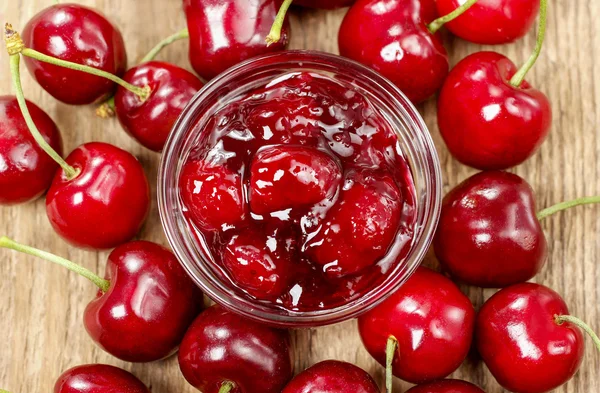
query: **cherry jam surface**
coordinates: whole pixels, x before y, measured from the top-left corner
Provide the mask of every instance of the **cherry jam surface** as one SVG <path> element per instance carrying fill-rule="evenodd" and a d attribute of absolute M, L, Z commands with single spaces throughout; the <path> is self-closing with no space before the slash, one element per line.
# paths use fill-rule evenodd
<path fill-rule="evenodd" d="M 246 94 L 232 99 L 201 126 L 196 125 L 197 142 L 182 167 L 179 182 L 180 198 L 189 227 L 225 277 L 239 293 L 293 312 L 313 311 L 338 307 L 358 298 L 383 281 L 386 275 L 405 260 L 412 244 L 416 213 L 415 191 L 409 166 L 403 156 L 397 136 L 384 116 L 365 96 L 350 84 L 322 74 L 305 72 L 290 72 Z"/>

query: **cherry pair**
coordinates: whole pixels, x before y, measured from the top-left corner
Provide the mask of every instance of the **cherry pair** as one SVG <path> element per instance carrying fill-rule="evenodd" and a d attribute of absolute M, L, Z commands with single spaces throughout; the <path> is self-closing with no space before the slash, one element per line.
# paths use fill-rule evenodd
<path fill-rule="evenodd" d="M 96 298 L 89 303 L 84 313 L 84 325 L 91 338 L 104 350 L 119 359 L 132 362 L 150 362 L 170 356 L 176 351 L 189 326 L 202 308 L 202 295 L 170 251 L 154 243 L 143 241 L 137 241 L 124 244 L 112 251 L 107 260 L 105 279 L 78 265 L 65 259 L 15 242 L 5 237 L 0 237 L 0 247 L 11 249 L 42 258 L 65 267 L 87 278 L 100 288 Z"/>

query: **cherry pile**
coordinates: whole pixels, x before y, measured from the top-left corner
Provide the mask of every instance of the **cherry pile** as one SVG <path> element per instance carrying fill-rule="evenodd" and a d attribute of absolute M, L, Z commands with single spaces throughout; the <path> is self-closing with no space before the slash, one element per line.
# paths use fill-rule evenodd
<path fill-rule="evenodd" d="M 162 152 L 177 119 L 204 83 L 252 56 L 286 50 L 292 32 L 286 14 L 292 5 L 329 9 L 350 6 L 338 33 L 340 54 L 371 67 L 392 81 L 415 104 L 438 93 L 438 129 L 451 154 L 464 164 L 481 170 L 445 195 L 433 249 L 445 275 L 421 266 L 400 288 L 358 318 L 357 325 L 364 347 L 385 369 L 386 391 L 392 393 L 393 376 L 417 384 L 409 393 L 483 393 L 481 389 L 465 381 L 445 379 L 461 365 L 473 346 L 500 386 L 515 393 L 545 393 L 571 380 L 583 361 L 586 332 L 600 351 L 600 339 L 588 325 L 571 314 L 560 294 L 540 284 L 529 283 L 548 263 L 548 243 L 540 223 L 548 216 L 579 205 L 600 203 L 600 197 L 586 197 L 537 210 L 533 188 L 523 178 L 505 171 L 528 160 L 541 147 L 551 128 L 552 112 L 548 98 L 524 79 L 543 49 L 548 0 L 253 0 L 182 0 L 188 27 L 160 41 L 138 64 L 128 69 L 124 40 L 117 27 L 97 10 L 75 4 L 55 4 L 37 13 L 19 32 L 7 23 L 4 34 L 16 96 L 0 95 L 0 205 L 9 206 L 30 202 L 44 195 L 48 220 L 58 235 L 75 247 L 110 251 L 103 277 L 71 261 L 0 236 L 0 247 L 39 257 L 77 273 L 99 288 L 81 316 L 90 338 L 107 353 L 126 362 L 155 362 L 177 354 L 182 376 L 202 393 L 376 393 L 380 391 L 370 374 L 350 363 L 331 360 L 320 362 L 295 375 L 291 332 L 248 320 L 218 305 L 205 307 L 203 295 L 171 251 L 155 243 L 135 239 L 151 209 L 150 183 L 140 162 L 126 150 L 100 141 L 79 145 L 64 158 L 61 133 L 52 119 L 34 103 L 27 101 L 21 85 L 20 64 L 22 58 L 32 77 L 55 99 L 69 105 L 96 105 L 99 117 L 116 116 L 124 131 L 151 151 Z M 410 166 L 402 154 L 396 134 L 366 96 L 339 80 L 297 71 L 231 100 L 199 131 L 201 138 L 182 166 L 179 191 L 190 229 L 208 248 L 237 291 L 252 299 L 274 304 L 286 311 L 315 311 L 344 305 L 380 283 L 392 265 L 402 263 L 413 236 L 417 202 Z M 109 365 L 93 364 L 70 368 L 57 379 L 54 393 L 150 393 L 150 389 L 130 373 Z M 439 29 L 444 27 L 460 38 L 485 45 L 511 43 L 527 34 L 540 13 L 535 51 L 521 69 L 498 52 L 473 53 L 451 68 Z M 190 65 L 200 77 L 170 62 L 156 60 L 162 49 L 176 40 L 188 40 Z M 500 289 L 478 311 L 452 280 L 477 287 Z"/>

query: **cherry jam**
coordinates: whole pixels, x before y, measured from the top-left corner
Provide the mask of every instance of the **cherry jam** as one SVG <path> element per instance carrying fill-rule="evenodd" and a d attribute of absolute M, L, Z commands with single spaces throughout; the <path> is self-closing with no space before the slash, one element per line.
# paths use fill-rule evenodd
<path fill-rule="evenodd" d="M 312 311 L 337 307 L 355 299 L 379 284 L 394 267 L 404 262 L 412 244 L 416 217 L 415 191 L 411 171 L 404 157 L 396 134 L 386 119 L 366 96 L 351 85 L 322 74 L 305 72 L 290 72 L 248 93 L 230 100 L 196 131 L 200 136 L 180 171 L 179 192 L 188 226 L 210 254 L 216 266 L 241 294 L 292 311 Z"/>

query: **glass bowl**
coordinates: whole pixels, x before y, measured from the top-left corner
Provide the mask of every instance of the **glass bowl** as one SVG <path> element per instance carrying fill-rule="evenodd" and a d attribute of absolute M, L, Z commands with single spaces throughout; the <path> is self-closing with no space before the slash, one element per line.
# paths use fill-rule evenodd
<path fill-rule="evenodd" d="M 432 241 L 439 217 L 441 205 L 441 173 L 439 159 L 426 125 L 414 106 L 397 87 L 376 72 L 353 61 L 334 55 L 311 51 L 286 51 L 250 59 L 228 70 L 210 82 L 193 98 L 176 123 L 163 152 L 158 179 L 158 202 L 161 220 L 169 243 L 183 266 L 208 297 L 229 310 L 258 321 L 281 327 L 311 327 L 335 323 L 356 317 L 374 307 L 402 285 L 421 263 Z M 415 188 L 417 213 L 412 243 L 406 259 L 391 270 L 380 284 L 370 289 L 361 297 L 335 308 L 304 312 L 291 311 L 241 295 L 218 269 L 207 247 L 192 234 L 183 213 L 183 206 L 179 196 L 179 173 L 198 137 L 199 130 L 212 115 L 234 98 L 253 90 L 258 86 L 285 74 L 297 71 L 317 73 L 332 77 L 343 83 L 350 83 L 370 100 L 397 132 L 402 151 L 411 169 Z"/>

